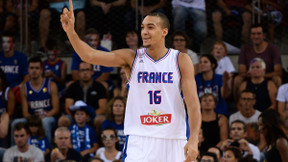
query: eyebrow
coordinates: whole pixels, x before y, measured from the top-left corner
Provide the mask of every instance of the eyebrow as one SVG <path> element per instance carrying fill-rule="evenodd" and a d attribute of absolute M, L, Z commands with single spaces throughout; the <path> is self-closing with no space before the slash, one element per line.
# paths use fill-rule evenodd
<path fill-rule="evenodd" d="M 156 26 L 156 24 L 154 23 L 147 23 L 149 24 L 145 24 L 148 26 L 149 25 Z M 141 26 L 145 25 L 143 23 L 142 22 Z"/>

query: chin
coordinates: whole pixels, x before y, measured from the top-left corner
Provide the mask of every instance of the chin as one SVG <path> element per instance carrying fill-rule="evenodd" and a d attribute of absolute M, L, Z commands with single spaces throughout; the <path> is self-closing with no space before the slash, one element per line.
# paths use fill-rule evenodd
<path fill-rule="evenodd" d="M 143 47 L 146 48 L 152 47 L 151 46 L 151 44 L 144 45 L 143 43 Z"/>

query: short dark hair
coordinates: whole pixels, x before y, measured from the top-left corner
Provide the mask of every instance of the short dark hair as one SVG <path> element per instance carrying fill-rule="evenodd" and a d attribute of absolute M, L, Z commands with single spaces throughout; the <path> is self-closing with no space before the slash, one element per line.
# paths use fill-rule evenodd
<path fill-rule="evenodd" d="M 160 12 L 153 12 L 147 15 L 148 16 L 152 16 L 159 17 L 162 21 L 162 28 L 168 28 L 166 29 L 170 30 L 170 24 L 169 20 L 166 15 Z"/>
<path fill-rule="evenodd" d="M 36 56 L 31 58 L 30 58 L 28 62 L 28 66 L 30 63 L 40 63 L 42 69 L 42 61 L 40 57 Z"/>
<path fill-rule="evenodd" d="M 264 34 L 267 34 L 267 30 L 265 26 L 266 25 L 259 23 L 261 24 L 255 23 L 257 24 L 253 24 L 250 29 L 250 34 L 251 32 L 251 31 L 254 27 L 255 28 L 261 27 Z"/>
<path fill-rule="evenodd" d="M 91 34 L 95 34 L 99 36 L 100 38 L 101 35 L 99 31 L 94 28 L 90 28 L 86 30 L 85 35 Z"/>
<path fill-rule="evenodd" d="M 18 131 L 19 131 L 23 128 L 26 132 L 28 134 L 30 134 L 30 131 L 28 127 L 26 122 L 19 122 L 21 123 L 17 123 L 14 127 L 13 132 Z"/>
<path fill-rule="evenodd" d="M 203 156 L 208 156 L 213 158 L 214 162 L 218 162 L 218 159 L 216 154 L 211 152 L 207 152 L 203 154 L 202 153 L 201 160 Z"/>
<path fill-rule="evenodd" d="M 93 71 L 93 65 L 84 61 L 81 61 L 78 66 L 78 69 L 80 69 L 80 64 L 85 63 L 90 64 Z"/>
<path fill-rule="evenodd" d="M 242 153 L 241 152 L 238 148 L 232 147 L 228 147 L 225 151 L 225 152 L 230 151 L 232 151 L 236 159 L 238 159 L 238 161 L 243 159 Z"/>
<path fill-rule="evenodd" d="M 223 156 L 223 152 L 220 148 L 216 146 L 211 146 L 213 147 L 209 147 L 208 151 L 210 148 L 215 148 L 219 151 L 220 155 L 221 158 Z"/>
<path fill-rule="evenodd" d="M 247 129 L 247 127 L 244 121 L 241 120 L 235 120 L 231 122 L 231 126 L 230 127 L 235 123 L 241 123 L 243 125 L 243 128 L 244 128 L 244 132 L 246 132 Z M 230 128 L 230 129 L 232 129 Z"/>
<path fill-rule="evenodd" d="M 240 96 L 244 93 L 249 93 L 253 94 L 253 97 L 256 98 L 256 94 L 252 91 L 250 89 L 246 89 L 242 91 Z"/>

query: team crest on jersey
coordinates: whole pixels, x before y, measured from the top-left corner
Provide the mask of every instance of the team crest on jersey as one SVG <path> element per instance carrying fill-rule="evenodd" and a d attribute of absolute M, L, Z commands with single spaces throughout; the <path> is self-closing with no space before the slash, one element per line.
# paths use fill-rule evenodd
<path fill-rule="evenodd" d="M 160 126 L 162 125 L 171 123 L 172 115 L 173 114 L 164 114 L 161 112 L 157 112 L 156 110 L 152 110 L 148 115 L 142 115 L 140 116 L 141 122 L 141 124 L 146 125 L 153 125 Z"/>
<path fill-rule="evenodd" d="M 32 90 L 29 90 L 29 91 L 30 96 L 33 92 Z"/>
<path fill-rule="evenodd" d="M 14 63 L 14 64 L 18 64 L 18 62 L 15 58 Z"/>
<path fill-rule="evenodd" d="M 47 87 L 43 88 L 43 93 L 46 93 L 47 92 L 47 88 L 45 88 Z"/>

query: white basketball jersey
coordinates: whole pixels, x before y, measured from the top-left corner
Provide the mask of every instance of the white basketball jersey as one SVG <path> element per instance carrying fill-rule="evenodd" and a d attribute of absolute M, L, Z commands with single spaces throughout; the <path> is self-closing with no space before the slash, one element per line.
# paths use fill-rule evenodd
<path fill-rule="evenodd" d="M 146 53 L 146 48 L 142 48 L 137 51 L 128 81 L 129 89 L 124 126 L 124 133 L 127 135 L 135 135 L 171 139 L 186 139 L 186 115 L 183 100 L 181 96 L 180 79 L 181 78 L 178 63 L 178 59 L 179 51 L 170 48 L 167 53 L 160 59 L 156 61 Z"/>

